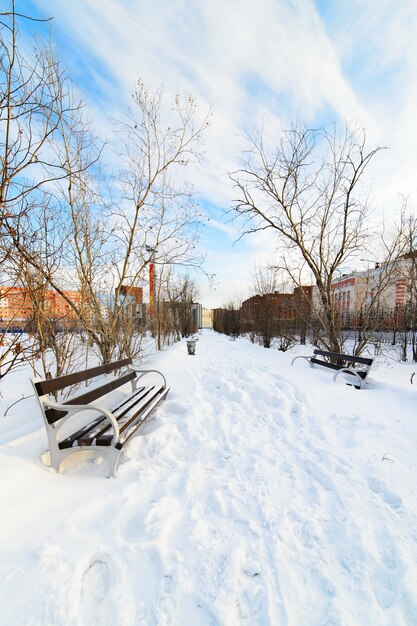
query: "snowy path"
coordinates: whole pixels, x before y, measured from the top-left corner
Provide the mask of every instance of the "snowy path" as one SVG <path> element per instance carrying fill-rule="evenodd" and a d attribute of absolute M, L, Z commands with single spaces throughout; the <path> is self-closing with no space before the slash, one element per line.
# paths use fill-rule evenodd
<path fill-rule="evenodd" d="M 1 519 L 0 616 L 1 626 L 38 625 L 226 626 L 417 625 L 417 509 L 414 490 L 416 471 L 416 443 L 415 393 L 383 385 L 359 392 L 350 387 L 333 383 L 331 375 L 301 366 L 290 368 L 291 357 L 207 332 L 199 340 L 195 357 L 188 356 L 183 342 L 158 357 L 158 364 L 169 380 L 172 391 L 155 416 L 124 453 L 116 480 L 89 475 L 89 468 L 59 476 L 33 465 L 33 456 L 45 446 L 42 429 L 4 445 L 0 460 L 2 504 L 7 503 Z"/>

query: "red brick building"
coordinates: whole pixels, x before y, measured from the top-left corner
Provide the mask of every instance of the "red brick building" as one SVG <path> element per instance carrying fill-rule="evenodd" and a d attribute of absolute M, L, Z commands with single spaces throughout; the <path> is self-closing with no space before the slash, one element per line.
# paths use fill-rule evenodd
<path fill-rule="evenodd" d="M 5 286 L 0 288 L 0 319 L 5 321 L 18 320 L 29 320 L 33 315 L 33 308 L 29 293 L 26 289 L 18 287 L 9 287 Z M 69 304 L 62 295 L 55 291 L 51 290 L 45 290 L 45 303 L 46 309 L 49 313 L 51 318 L 60 319 L 76 319 L 76 315 Z M 81 304 L 81 292 L 77 291 L 64 291 L 63 293 L 73 302 L 77 304 Z"/>
<path fill-rule="evenodd" d="M 141 305 L 143 302 L 143 291 L 142 287 L 134 287 L 130 286 L 122 285 L 120 289 L 120 293 L 122 296 L 126 296 L 130 297 L 134 300 L 136 305 Z"/>
<path fill-rule="evenodd" d="M 294 293 L 283 293 L 277 292 L 261 295 L 256 295 L 244 301 L 241 308 L 242 320 L 245 323 L 258 321 L 263 315 L 268 314 L 271 318 L 281 320 L 297 320 L 308 317 L 310 313 L 313 287 L 309 286 L 301 286 L 294 289 Z"/>

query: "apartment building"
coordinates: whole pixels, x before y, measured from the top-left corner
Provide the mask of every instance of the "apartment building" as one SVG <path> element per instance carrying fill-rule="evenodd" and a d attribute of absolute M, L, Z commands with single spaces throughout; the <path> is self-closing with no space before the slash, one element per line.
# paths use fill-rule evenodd
<path fill-rule="evenodd" d="M 23 321 L 31 319 L 33 315 L 33 310 L 32 303 L 27 290 L 25 288 L 4 286 L 0 288 L 0 318 L 5 321 Z M 64 297 L 56 291 L 50 290 L 45 290 L 44 298 L 46 309 L 52 318 L 61 319 L 65 318 L 70 319 L 75 319 L 76 315 Z M 62 292 L 73 302 L 77 304 L 81 304 L 81 292 L 77 291 L 66 291 Z"/>
<path fill-rule="evenodd" d="M 313 291 L 313 287 L 309 286 L 301 286 L 294 289 L 293 293 L 281 293 L 277 291 L 273 293 L 253 296 L 242 302 L 241 310 L 242 322 L 253 322 L 259 319 L 261 315 L 267 314 L 273 318 L 278 319 L 296 320 L 308 316 L 311 309 L 311 303 Z"/>
<path fill-rule="evenodd" d="M 404 306 L 409 299 L 413 288 L 415 288 L 411 264 L 414 260 L 408 255 L 404 255 L 392 264 L 388 265 L 377 263 L 374 268 L 343 276 L 332 283 L 335 308 L 342 314 L 354 313 L 376 297 L 379 308 L 392 309 Z"/>

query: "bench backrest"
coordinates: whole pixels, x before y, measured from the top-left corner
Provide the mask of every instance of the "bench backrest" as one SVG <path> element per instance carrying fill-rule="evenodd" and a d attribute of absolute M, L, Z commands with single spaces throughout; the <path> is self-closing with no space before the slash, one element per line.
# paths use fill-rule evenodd
<path fill-rule="evenodd" d="M 119 361 L 95 367 L 82 371 L 73 373 L 53 379 L 49 379 L 35 382 L 34 387 L 40 399 L 45 395 L 52 394 L 77 384 L 126 367 L 132 364 L 132 358 L 126 358 Z M 135 379 L 137 374 L 133 371 L 128 371 L 127 373 L 104 384 L 70 399 L 62 404 L 69 405 L 88 404 L 123 385 Z M 48 423 L 52 424 L 59 420 L 66 415 L 65 411 L 58 410 L 49 408 L 44 411 Z"/>
<path fill-rule="evenodd" d="M 354 363 L 364 365 L 371 366 L 374 360 L 371 358 L 349 355 L 327 351 L 315 349 L 314 351 L 314 355 L 321 356 L 327 358 L 333 362 L 342 361 Z"/>

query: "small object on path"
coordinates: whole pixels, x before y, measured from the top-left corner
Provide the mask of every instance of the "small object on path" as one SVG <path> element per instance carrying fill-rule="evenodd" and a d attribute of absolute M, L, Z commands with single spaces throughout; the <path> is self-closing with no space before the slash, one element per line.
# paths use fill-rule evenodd
<path fill-rule="evenodd" d="M 191 355 L 195 355 L 196 340 L 194 339 L 191 339 L 187 340 L 187 346 L 188 354 Z"/>

